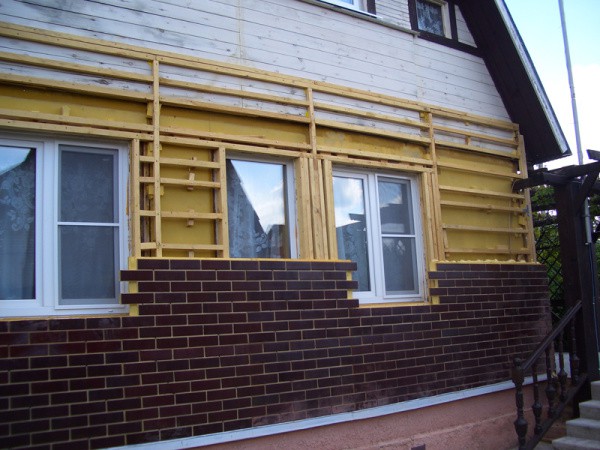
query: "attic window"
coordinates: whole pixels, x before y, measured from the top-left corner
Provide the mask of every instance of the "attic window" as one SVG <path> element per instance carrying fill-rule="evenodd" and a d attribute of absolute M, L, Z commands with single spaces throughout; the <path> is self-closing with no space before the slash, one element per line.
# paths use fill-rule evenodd
<path fill-rule="evenodd" d="M 417 27 L 418 30 L 434 34 L 443 37 L 450 37 L 449 29 L 448 6 L 446 2 L 435 0 L 415 0 L 416 17 Z"/>
<path fill-rule="evenodd" d="M 348 9 L 371 14 L 376 14 L 375 5 L 375 0 L 321 0 L 327 3 Z"/>

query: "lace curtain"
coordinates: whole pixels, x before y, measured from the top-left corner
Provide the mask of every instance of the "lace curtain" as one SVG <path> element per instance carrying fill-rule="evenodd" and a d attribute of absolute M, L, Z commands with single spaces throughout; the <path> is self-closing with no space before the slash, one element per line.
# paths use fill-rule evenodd
<path fill-rule="evenodd" d="M 35 150 L 22 148 L 0 148 L 0 300 L 8 300 L 31 299 L 35 298 L 35 171 Z"/>

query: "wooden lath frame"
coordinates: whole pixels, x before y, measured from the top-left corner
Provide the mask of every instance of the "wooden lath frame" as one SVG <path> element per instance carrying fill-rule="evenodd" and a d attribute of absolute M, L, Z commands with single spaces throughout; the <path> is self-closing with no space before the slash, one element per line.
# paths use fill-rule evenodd
<path fill-rule="evenodd" d="M 338 163 L 421 174 L 422 201 L 427 205 L 423 218 L 427 228 L 427 253 L 430 260 L 443 260 L 455 254 L 476 253 L 495 253 L 534 260 L 532 226 L 492 230 L 488 232 L 526 234 L 528 242 L 525 249 L 456 249 L 448 245 L 445 230 L 472 231 L 468 226 L 443 222 L 443 212 L 450 207 L 503 213 L 527 217 L 528 196 L 439 184 L 439 170 L 450 170 L 477 173 L 477 168 L 439 160 L 438 148 L 510 161 L 519 167 L 520 173 L 497 170 L 488 170 L 487 175 L 514 181 L 526 177 L 525 153 L 517 124 L 353 88 L 162 51 L 5 23 L 0 23 L 0 36 L 144 62 L 151 68 L 147 74 L 139 73 L 141 69 L 130 70 L 79 63 L 66 63 L 24 54 L 0 52 L 0 61 L 67 73 L 136 83 L 136 90 L 61 80 L 50 77 L 14 75 L 0 72 L 0 84 L 27 86 L 106 98 L 122 99 L 146 105 L 149 123 L 124 122 L 73 116 L 68 113 L 54 114 L 0 108 L 0 127 L 16 130 L 33 130 L 126 139 L 132 143 L 131 180 L 134 255 L 163 256 L 163 250 L 182 250 L 194 257 L 194 252 L 207 250 L 219 257 L 228 257 L 225 175 L 225 159 L 228 151 L 273 155 L 295 161 L 296 178 L 306 180 L 297 188 L 300 252 L 302 258 L 333 258 L 337 255 L 331 187 L 332 167 Z M 305 127 L 307 139 L 303 142 L 237 134 L 208 132 L 161 124 L 161 112 L 164 107 L 216 112 Z M 318 138 L 321 129 L 368 135 L 424 148 L 424 157 L 331 146 Z M 215 212 L 163 211 L 160 199 L 162 191 L 167 184 L 213 190 Z M 162 220 L 201 220 L 214 222 L 216 243 L 203 245 L 162 242 Z M 173 79 L 162 72 L 162 67 L 178 68 L 280 87 L 276 94 L 244 89 L 240 80 L 240 89 Z M 170 88 L 248 100 L 255 104 L 275 105 L 291 109 L 287 112 L 195 100 L 167 93 Z M 213 153 L 211 162 L 180 160 L 160 155 L 164 143 L 208 150 Z M 186 167 L 212 170 L 212 181 L 179 180 L 161 176 L 161 169 L 169 166 Z M 444 192 L 460 192 L 482 198 L 502 198 L 518 203 L 509 207 L 444 200 Z M 147 206 L 139 193 L 150 195 L 152 205 Z M 326 118 L 322 113 L 341 115 L 345 120 Z M 448 139 L 448 135 L 457 136 L 457 142 Z M 140 229 L 149 225 L 151 231 Z M 514 139 L 499 136 L 513 135 Z"/>

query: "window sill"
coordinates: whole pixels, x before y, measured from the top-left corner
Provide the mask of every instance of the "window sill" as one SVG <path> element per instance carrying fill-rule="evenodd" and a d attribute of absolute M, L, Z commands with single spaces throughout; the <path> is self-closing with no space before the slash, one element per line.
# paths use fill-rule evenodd
<path fill-rule="evenodd" d="M 359 304 L 359 309 L 383 308 L 398 307 L 428 306 L 435 304 L 435 302 L 423 301 L 406 301 L 402 302 L 394 301 L 384 302 L 367 303 Z"/>

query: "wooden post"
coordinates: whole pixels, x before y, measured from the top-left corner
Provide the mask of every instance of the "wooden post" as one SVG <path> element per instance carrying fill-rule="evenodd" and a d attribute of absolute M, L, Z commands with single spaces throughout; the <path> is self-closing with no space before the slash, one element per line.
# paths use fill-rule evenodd
<path fill-rule="evenodd" d="M 589 258 L 589 250 L 586 244 L 584 217 L 580 202 L 577 201 L 582 185 L 576 181 L 571 181 L 566 184 L 555 186 L 555 198 L 557 207 L 558 227 L 561 250 L 561 258 L 564 283 L 565 301 L 567 308 L 573 307 L 580 298 L 582 302 L 582 321 L 576 329 L 576 334 L 581 370 L 588 374 L 588 379 L 592 381 L 599 379 L 599 364 L 597 343 L 595 337 L 597 332 L 596 328 L 597 318 L 594 303 L 597 303 L 597 295 L 592 291 L 597 277 L 595 258 Z"/>

